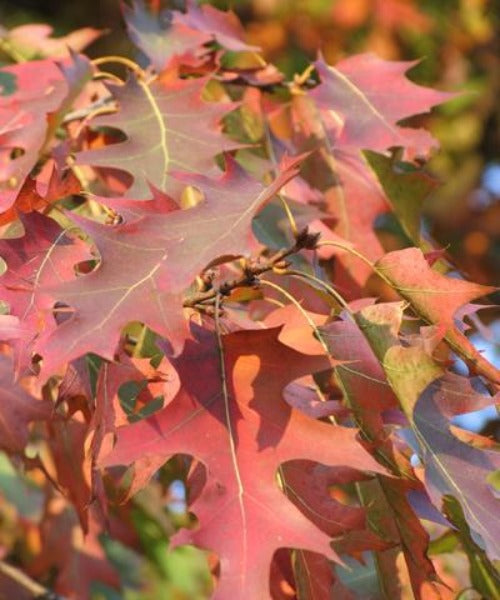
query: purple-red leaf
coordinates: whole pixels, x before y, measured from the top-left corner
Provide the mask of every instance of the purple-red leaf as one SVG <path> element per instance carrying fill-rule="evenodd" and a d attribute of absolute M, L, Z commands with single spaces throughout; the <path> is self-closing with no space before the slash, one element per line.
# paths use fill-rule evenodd
<path fill-rule="evenodd" d="M 178 58 L 185 64 L 197 64 L 201 63 L 209 50 L 203 46 L 212 39 L 211 34 L 205 31 L 199 31 L 181 23 L 173 23 L 174 11 L 165 9 L 156 14 L 148 10 L 142 0 L 135 0 L 130 7 L 123 2 L 122 8 L 129 35 L 134 44 L 143 52 L 156 70 L 161 72 L 173 59 Z"/>
<path fill-rule="evenodd" d="M 29 431 L 28 426 L 33 421 L 47 420 L 52 415 L 52 402 L 39 400 L 29 394 L 14 378 L 14 371 L 12 362 L 6 355 L 0 355 L 0 447 L 9 452 L 22 452 L 27 444 Z"/>
<path fill-rule="evenodd" d="M 487 480 L 492 471 L 500 469 L 500 456 L 497 451 L 478 448 L 465 443 L 456 437 L 450 429 L 450 419 L 456 415 L 481 409 L 492 404 L 492 399 L 476 392 L 468 379 L 449 373 L 430 384 L 421 395 L 414 408 L 414 425 L 421 443 L 423 461 L 426 467 L 425 478 L 428 492 L 436 506 L 441 507 L 443 495 L 452 495 L 459 500 L 476 542 L 481 546 L 485 546 L 488 555 L 493 559 L 500 559 L 500 521 L 498 517 L 500 504 Z"/>
<path fill-rule="evenodd" d="M 431 108 L 452 98 L 453 94 L 442 92 L 416 85 L 405 77 L 405 72 L 417 63 L 386 61 L 373 54 L 360 54 L 343 60 L 334 67 L 327 65 L 321 58 L 315 64 L 321 78 L 321 84 L 310 93 L 320 108 L 335 146 L 361 149 L 384 150 L 393 146 L 402 146 L 418 154 L 427 154 L 429 149 L 437 144 L 426 131 L 397 126 L 398 122 L 413 115 L 428 112 Z"/>
<path fill-rule="evenodd" d="M 234 109 L 234 105 L 202 101 L 201 96 L 207 79 L 179 80 L 170 83 L 155 81 L 149 84 L 131 75 L 124 85 L 109 85 L 110 90 L 120 106 L 115 114 L 97 116 L 91 123 L 97 127 L 111 127 L 122 131 L 127 140 L 100 148 L 78 152 L 77 164 L 118 169 L 131 174 L 134 179 L 126 194 L 127 198 L 142 199 L 151 198 L 150 183 L 163 192 L 169 192 L 169 171 L 175 170 L 193 173 L 205 173 L 216 172 L 214 160 L 215 155 L 239 146 L 221 134 L 219 122 L 223 115 Z"/>

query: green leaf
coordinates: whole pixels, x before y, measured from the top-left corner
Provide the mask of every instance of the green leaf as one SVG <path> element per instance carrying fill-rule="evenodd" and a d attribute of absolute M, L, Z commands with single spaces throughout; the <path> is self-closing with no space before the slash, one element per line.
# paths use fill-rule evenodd
<path fill-rule="evenodd" d="M 377 177 L 405 233 L 411 241 L 417 245 L 421 244 L 420 225 L 422 205 L 424 201 L 437 186 L 436 180 L 423 170 L 410 163 L 397 161 L 394 156 L 390 157 L 365 149 L 364 156 Z"/>
<path fill-rule="evenodd" d="M 461 507 L 457 500 L 450 496 L 443 497 L 443 505 L 444 511 L 448 519 L 457 529 L 457 534 L 468 557 L 470 566 L 470 579 L 475 589 L 484 597 L 493 600 L 500 600 L 500 577 L 498 571 L 488 558 L 485 553 L 474 541 L 471 535 L 470 530 Z"/>
<path fill-rule="evenodd" d="M 4 71 L 0 71 L 0 96 L 7 96 L 11 95 L 15 93 L 17 89 L 17 79 L 16 74 Z"/>

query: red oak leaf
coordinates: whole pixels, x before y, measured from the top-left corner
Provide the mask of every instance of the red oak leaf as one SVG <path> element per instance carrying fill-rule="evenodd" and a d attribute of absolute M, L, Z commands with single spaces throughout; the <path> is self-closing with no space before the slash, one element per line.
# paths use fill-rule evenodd
<path fill-rule="evenodd" d="M 362 158 L 354 154 L 340 151 L 334 151 L 338 180 L 338 184 L 328 189 L 324 194 L 326 218 L 324 222 L 330 225 L 332 232 L 371 260 L 376 260 L 383 255 L 383 249 L 375 230 L 375 221 L 379 216 L 388 212 L 388 204 L 378 183 Z M 352 297 L 353 291 L 357 292 L 356 297 L 359 297 L 359 292 L 373 272 L 370 266 L 349 252 L 334 247 L 333 252 L 336 258 L 335 275 L 335 283 L 348 297 Z"/>
<path fill-rule="evenodd" d="M 334 574 L 332 566 L 324 556 L 315 553 L 303 551 L 298 553 L 295 566 L 297 585 L 299 592 L 299 597 L 308 600 L 322 600 L 329 597 L 340 598 L 338 595 L 332 596 L 333 587 L 335 580 Z"/>
<path fill-rule="evenodd" d="M 27 177 L 35 166 L 41 155 L 50 145 L 51 139 L 64 114 L 90 77 L 91 69 L 89 61 L 80 55 L 72 55 L 71 58 L 59 64 L 50 60 L 28 62 L 2 68 L 3 79 L 12 78 L 11 85 L 5 86 L 5 92 L 0 97 L 0 191 L 0 213 L 4 213 L 12 208 Z M 15 212 L 11 212 L 11 216 L 15 217 Z"/>
<path fill-rule="evenodd" d="M 344 320 L 338 320 L 321 327 L 321 334 L 334 358 L 349 361 L 336 367 L 336 377 L 344 394 L 346 403 L 351 407 L 357 423 L 367 440 L 373 444 L 376 454 L 384 464 L 392 465 L 394 470 L 414 480 L 412 469 L 405 454 L 401 453 L 384 422 L 384 412 L 398 407 L 398 399 L 388 383 L 384 371 L 361 329 L 353 320 L 344 315 Z M 435 575 L 433 566 L 425 554 L 428 542 L 428 537 L 405 497 L 407 489 L 397 481 L 381 480 L 379 488 L 374 483 L 369 494 L 371 507 L 368 518 L 374 529 L 385 541 L 392 541 L 397 550 L 381 551 L 378 555 L 380 577 L 396 589 L 398 578 L 394 576 L 395 561 L 398 554 L 403 551 L 410 581 L 416 594 L 425 583 L 429 598 L 444 598 L 444 590 L 430 582 Z M 388 495 L 392 501 L 387 502 Z"/>
<path fill-rule="evenodd" d="M 53 159 L 49 159 L 43 166 L 41 170 L 34 179 L 28 177 L 19 191 L 15 204 L 8 210 L 0 215 L 0 225 L 13 221 L 16 217 L 18 212 L 29 213 L 39 209 L 45 208 L 50 204 L 67 196 L 81 192 L 81 184 L 71 170 L 61 172 Z"/>
<path fill-rule="evenodd" d="M 443 496 L 447 494 L 457 497 L 460 501 L 473 536 L 479 544 L 485 546 L 490 557 L 497 560 L 500 556 L 500 521 L 498 517 L 499 503 L 492 489 L 488 486 L 487 477 L 492 471 L 500 469 L 500 457 L 494 449 L 481 449 L 465 443 L 455 436 L 450 429 L 450 418 L 466 412 L 471 412 L 494 404 L 494 400 L 475 391 L 469 379 L 448 373 L 430 384 L 417 401 L 414 408 L 414 425 L 422 444 L 423 461 L 426 467 L 425 478 L 427 490 L 435 505 L 441 507 Z"/>
<path fill-rule="evenodd" d="M 348 466 L 354 469 L 378 471 L 382 470 L 356 441 L 356 430 L 314 421 L 288 406 L 282 399 L 283 387 L 292 380 L 316 370 L 329 368 L 330 363 L 326 358 L 303 355 L 277 341 L 278 329 L 239 332 L 224 336 L 219 348 L 213 333 L 201 330 L 199 342 L 187 341 L 183 356 L 173 362 L 182 383 L 181 391 L 168 407 L 152 417 L 118 430 L 116 447 L 102 460 L 102 465 L 129 464 L 144 456 L 161 457 L 166 460 L 175 453 L 190 453 L 204 464 L 207 470 L 207 483 L 191 507 L 201 523 L 198 530 L 185 532 L 181 539 L 218 552 L 222 572 L 215 598 L 269 598 L 269 567 L 274 552 L 281 547 L 299 547 L 336 557 L 329 547 L 329 537 L 316 528 L 281 492 L 276 481 L 276 472 L 283 462 L 298 459 Z M 202 434 L 191 435 L 193 427 Z"/>
<path fill-rule="evenodd" d="M 23 369 L 29 365 L 33 341 L 38 334 L 49 326 L 55 324 L 50 316 L 55 300 L 47 291 L 48 287 L 76 278 L 75 265 L 91 257 L 87 246 L 79 239 L 70 235 L 53 220 L 38 213 L 33 213 L 22 216 L 25 234 L 22 238 L 0 240 L 0 255 L 9 267 L 0 278 L 0 290 L 2 299 L 10 306 L 10 321 L 0 321 L 0 339 L 10 340 L 15 352 L 16 370 Z M 17 317 L 18 321 L 15 325 L 11 317 Z"/>
<path fill-rule="evenodd" d="M 206 4 L 199 6 L 192 1 L 188 1 L 186 13 L 175 12 L 174 22 L 183 24 L 195 30 L 206 33 L 215 38 L 219 44 L 231 51 L 251 51 L 255 52 L 259 51 L 259 47 L 247 45 L 243 40 L 245 32 L 236 14 L 232 11 L 221 11 L 210 5 Z"/>
<path fill-rule="evenodd" d="M 426 487 L 433 502 L 441 510 L 442 497 L 447 494 L 453 496 L 459 500 L 469 525 L 476 538 L 481 539 L 492 556 L 499 557 L 498 530 L 498 500 L 487 482 L 487 476 L 500 465 L 498 453 L 487 447 L 476 447 L 461 440 L 450 428 L 449 419 L 455 415 L 474 411 L 492 404 L 495 400 L 488 396 L 478 393 L 469 379 L 450 373 L 443 373 L 443 369 L 419 346 L 402 346 L 397 336 L 401 324 L 402 314 L 401 306 L 394 303 L 374 305 L 364 308 L 356 316 L 383 366 L 389 381 L 396 394 L 414 432 L 425 469 Z M 478 443 L 482 436 L 475 436 L 474 443 Z"/>
<path fill-rule="evenodd" d="M 343 60 L 334 67 L 328 65 L 321 59 L 315 63 L 322 82 L 310 94 L 320 108 L 322 116 L 335 146 L 361 149 L 384 150 L 393 146 L 402 146 L 414 153 L 426 155 L 430 148 L 437 145 L 426 131 L 397 126 L 398 122 L 413 115 L 428 112 L 431 107 L 449 100 L 454 94 L 442 92 L 416 85 L 404 76 L 405 72 L 417 63 L 385 61 L 372 54 L 360 54 Z"/>
<path fill-rule="evenodd" d="M 23 63 L 2 68 L 3 82 L 8 77 L 12 77 L 12 89 L 4 84 L 4 92 L 0 97 L 0 177 L 0 212 L 5 212 L 13 205 L 24 180 L 37 162 L 39 153 L 45 142 L 47 130 L 47 115 L 56 110 L 60 105 L 66 93 L 66 86 L 61 73 L 54 62 L 50 60 Z"/>
<path fill-rule="evenodd" d="M 147 83 L 131 76 L 123 86 L 109 85 L 110 90 L 119 104 L 118 112 L 110 115 L 101 115 L 93 120 L 92 124 L 97 127 L 110 127 L 121 130 L 126 136 L 127 140 L 100 148 L 79 152 L 76 156 L 77 164 L 118 169 L 131 174 L 134 179 L 126 194 L 127 198 L 142 199 L 151 198 L 150 183 L 163 192 L 169 191 L 169 171 L 177 170 L 193 173 L 209 173 L 215 170 L 214 156 L 224 151 L 240 146 L 227 138 L 220 131 L 219 122 L 223 115 L 234 109 L 235 105 L 203 101 L 200 96 L 208 80 L 202 79 Z"/>
<path fill-rule="evenodd" d="M 380 477 L 374 480 L 363 483 L 362 494 L 368 504 L 368 520 L 372 529 L 389 544 L 389 548 L 376 552 L 376 560 L 381 586 L 386 591 L 389 598 L 403 598 L 402 590 L 413 590 L 413 597 L 428 600 L 452 600 L 456 596 L 439 581 L 433 564 L 427 555 L 429 540 L 429 535 L 413 510 L 407 498 L 409 487 L 408 480 Z"/>
<path fill-rule="evenodd" d="M 178 59 L 184 64 L 195 66 L 203 62 L 210 50 L 204 46 L 213 39 L 210 32 L 198 30 L 178 22 L 173 23 L 173 17 L 176 12 L 166 9 L 156 14 L 147 9 L 142 0 L 135 0 L 130 8 L 126 3 L 122 4 L 123 13 L 129 35 L 134 44 L 144 53 L 156 70 L 160 72 L 167 67 L 173 59 Z"/>
<path fill-rule="evenodd" d="M 88 533 L 89 506 L 94 499 L 90 476 L 89 460 L 86 456 L 84 444 L 88 427 L 83 417 L 83 412 L 79 411 L 69 418 L 55 420 L 48 423 L 48 444 L 53 462 L 48 464 L 49 469 L 53 463 L 54 475 L 53 479 L 57 482 L 58 489 L 73 505 L 78 516 L 83 532 Z"/>
<path fill-rule="evenodd" d="M 233 51 L 258 51 L 258 48 L 247 44 L 243 41 L 244 31 L 237 17 L 232 11 L 222 12 L 209 5 L 198 6 L 190 2 L 185 13 L 173 10 L 165 9 L 154 13 L 147 9 L 142 0 L 135 0 L 131 6 L 122 5 L 127 28 L 131 39 L 144 53 L 156 70 L 161 72 L 175 60 L 185 65 L 198 66 L 207 60 L 211 50 L 204 45 L 216 39 L 221 46 Z"/>
<path fill-rule="evenodd" d="M 384 365 L 391 374 L 391 382 L 401 400 L 407 403 L 407 410 L 412 412 L 411 423 L 418 441 L 425 470 L 425 483 L 430 497 L 437 507 L 441 508 L 443 495 L 455 496 L 460 502 L 474 538 L 479 545 L 484 545 L 492 558 L 500 557 L 500 548 L 498 541 L 500 523 L 497 517 L 499 503 L 486 478 L 500 467 L 499 454 L 489 447 L 486 439 L 484 448 L 474 446 L 459 439 L 450 428 L 450 419 L 456 415 L 477 410 L 493 404 L 494 398 L 477 393 L 469 379 L 450 373 L 440 377 L 440 370 L 421 349 L 394 345 L 385 354 Z M 419 389 L 431 378 L 435 379 L 423 390 Z M 480 436 L 474 436 L 474 442 L 479 445 Z"/>
<path fill-rule="evenodd" d="M 52 413 L 53 406 L 50 401 L 39 400 L 30 395 L 14 378 L 14 371 L 11 359 L 4 355 L 0 355 L 0 447 L 9 452 L 22 452 L 28 441 L 28 426 L 32 421 L 49 419 Z"/>
<path fill-rule="evenodd" d="M 322 125 L 321 113 L 308 97 L 298 95 L 292 101 L 291 114 L 295 128 L 307 137 L 306 141 L 299 141 L 300 146 L 321 143 L 321 149 L 312 155 L 308 162 L 311 177 L 317 187 L 316 194 L 321 195 L 319 199 L 310 194 L 310 200 L 303 192 L 302 197 L 323 210 L 323 241 L 342 242 L 347 248 L 352 247 L 374 262 L 383 255 L 383 249 L 374 229 L 376 218 L 389 211 L 389 204 L 378 181 L 357 148 L 332 147 L 328 139 L 328 133 Z M 370 266 L 349 252 L 338 247 L 326 246 L 321 248 L 323 258 L 335 257 L 335 283 L 346 297 L 359 297 L 359 293 L 373 271 Z M 324 190 L 322 194 L 318 190 Z"/>
<path fill-rule="evenodd" d="M 104 363 L 100 369 L 96 387 L 95 408 L 89 424 L 88 435 L 89 441 L 86 445 L 89 449 L 92 466 L 96 464 L 99 454 L 106 451 L 105 443 L 110 450 L 111 438 L 107 442 L 108 434 L 114 434 L 117 427 L 128 424 L 128 418 L 120 402 L 119 393 L 121 386 L 134 381 L 143 387 L 137 401 L 146 395 L 146 403 L 157 397 L 161 396 L 166 406 L 177 393 L 180 385 L 177 373 L 167 359 L 163 358 L 157 368 L 153 368 L 148 359 L 132 359 L 123 354 L 119 363 Z"/>
<path fill-rule="evenodd" d="M 290 552 L 285 549 L 276 551 L 271 564 L 270 579 L 270 587 L 273 600 L 295 600 L 296 596 L 294 587 L 294 574 L 291 559 Z"/>
<path fill-rule="evenodd" d="M 320 328 L 321 334 L 333 358 L 347 363 L 337 365 L 335 372 L 346 401 L 366 439 L 373 444 L 379 457 L 398 468 L 403 472 L 411 470 L 407 461 L 393 445 L 384 426 L 384 412 L 398 407 L 398 401 L 385 376 L 383 369 L 360 328 L 346 314 L 343 319 L 332 322 Z"/>

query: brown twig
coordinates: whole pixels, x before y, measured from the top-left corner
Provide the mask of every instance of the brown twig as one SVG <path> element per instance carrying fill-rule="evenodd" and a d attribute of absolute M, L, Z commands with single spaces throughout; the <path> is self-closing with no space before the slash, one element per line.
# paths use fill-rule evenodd
<path fill-rule="evenodd" d="M 303 249 L 315 249 L 319 238 L 319 234 L 309 232 L 307 227 L 296 234 L 294 244 L 287 248 L 282 249 L 269 257 L 260 257 L 255 260 L 246 262 L 240 276 L 232 280 L 222 282 L 217 288 L 213 287 L 214 272 L 209 270 L 200 277 L 201 290 L 184 299 L 183 306 L 193 308 L 206 314 L 215 315 L 215 301 L 217 296 L 226 297 L 235 289 L 243 287 L 256 287 L 260 284 L 258 277 L 264 273 L 273 270 L 277 271 L 286 269 L 289 265 L 285 258 Z"/>
<path fill-rule="evenodd" d="M 0 559 L 0 575 L 13 581 L 20 587 L 22 587 L 32 595 L 34 600 L 64 600 L 63 597 L 49 590 L 31 578 L 19 569 Z"/>

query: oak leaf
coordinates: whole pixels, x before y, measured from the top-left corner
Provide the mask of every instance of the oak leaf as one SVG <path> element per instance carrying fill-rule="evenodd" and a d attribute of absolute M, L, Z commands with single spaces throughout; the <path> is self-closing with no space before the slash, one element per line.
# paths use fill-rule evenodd
<path fill-rule="evenodd" d="M 70 58 L 58 63 L 48 59 L 4 67 L 0 72 L 0 83 L 5 91 L 0 97 L 0 159 L 0 214 L 8 212 L 12 220 L 15 216 L 14 205 L 26 179 L 44 153 L 51 148 L 53 137 L 64 116 L 83 87 L 90 78 L 92 70 L 89 61 L 81 55 L 72 54 Z"/>
<path fill-rule="evenodd" d="M 386 61 L 373 54 L 367 53 L 350 57 L 341 61 L 334 66 L 329 66 L 321 58 L 315 64 L 321 78 L 321 83 L 310 94 L 317 104 L 324 118 L 335 147 L 376 150 L 380 151 L 395 146 L 401 146 L 417 154 L 425 154 L 437 144 L 430 135 L 424 130 L 398 126 L 398 122 L 413 115 L 429 112 L 431 107 L 442 103 L 452 98 L 452 94 L 417 85 L 404 76 L 405 72 L 417 63 L 413 62 Z"/>
<path fill-rule="evenodd" d="M 284 462 L 301 459 L 380 472 L 381 468 L 356 441 L 356 430 L 314 421 L 288 406 L 282 399 L 283 389 L 288 382 L 312 371 L 328 369 L 330 362 L 324 357 L 302 355 L 277 341 L 278 330 L 240 331 L 224 336 L 219 347 L 212 332 L 199 331 L 199 342 L 188 341 L 182 356 L 173 361 L 182 383 L 180 393 L 164 410 L 150 418 L 117 430 L 117 444 L 111 453 L 102 459 L 102 465 L 129 464 L 144 456 L 157 456 L 166 460 L 175 453 L 188 453 L 201 461 L 207 469 L 207 482 L 191 507 L 199 520 L 199 529 L 185 532 L 181 539 L 215 551 L 220 557 L 221 575 L 215 598 L 269 598 L 269 567 L 274 552 L 281 547 L 300 547 L 337 558 L 329 546 L 329 537 L 319 530 L 282 494 L 276 480 L 277 471 Z M 192 436 L 193 427 L 204 433 Z"/>
<path fill-rule="evenodd" d="M 18 238 L 0 240 L 0 255 L 7 265 L 8 269 L 0 278 L 0 291 L 2 300 L 8 304 L 10 312 L 9 319 L 0 320 L 0 339 L 12 340 L 17 371 L 21 370 L 30 365 L 34 339 L 42 332 L 56 325 L 51 315 L 56 299 L 46 291 L 48 287 L 76 278 L 75 265 L 90 258 L 90 253 L 86 244 L 63 229 L 52 219 L 37 213 L 30 213 L 22 217 L 25 235 Z"/>
<path fill-rule="evenodd" d="M 204 45 L 213 38 L 209 32 L 197 30 L 181 23 L 173 23 L 174 11 L 164 9 L 155 14 L 146 8 L 143 0 L 135 0 L 132 5 L 122 4 L 123 15 L 126 23 L 128 33 L 132 41 L 144 54 L 156 70 L 161 72 L 175 59 L 179 59 L 184 64 L 197 65 L 203 62 L 209 50 Z"/>
<path fill-rule="evenodd" d="M 34 397 L 23 388 L 20 383 L 15 381 L 15 375 L 12 361 L 8 356 L 0 355 L 0 448 L 12 453 L 22 452 L 28 441 L 29 433 L 29 424 L 34 421 L 46 421 L 51 417 L 53 406 L 49 400 L 40 400 Z"/>
<path fill-rule="evenodd" d="M 95 117 L 92 122 L 93 127 L 110 127 L 119 130 L 126 136 L 126 140 L 95 149 L 85 150 L 76 154 L 76 164 L 117 169 L 133 175 L 133 181 L 126 193 L 127 198 L 146 199 L 151 197 L 151 184 L 163 192 L 169 192 L 172 181 L 167 172 L 175 170 L 192 173 L 216 173 L 214 158 L 217 154 L 239 146 L 221 134 L 219 122 L 224 115 L 236 106 L 228 103 L 206 102 L 202 100 L 202 92 L 207 82 L 206 78 L 169 82 L 155 81 L 148 83 L 131 75 L 124 85 L 111 84 L 107 86 L 118 104 L 117 113 Z"/>

